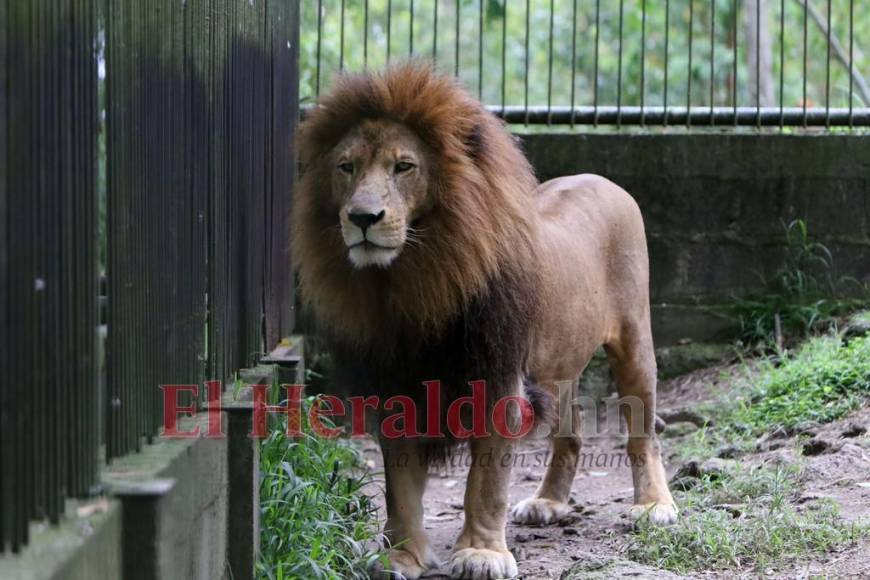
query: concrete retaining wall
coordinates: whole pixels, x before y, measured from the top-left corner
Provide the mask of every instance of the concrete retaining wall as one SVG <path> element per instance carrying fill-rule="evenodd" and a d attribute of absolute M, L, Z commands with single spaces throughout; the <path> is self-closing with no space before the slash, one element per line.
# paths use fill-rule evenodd
<path fill-rule="evenodd" d="M 147 580 L 252 579 L 258 538 L 258 442 L 250 437 L 252 408 L 250 403 L 237 403 L 228 392 L 223 404 L 223 438 L 158 438 L 138 452 L 119 458 L 101 471 L 101 483 L 107 494 L 88 501 L 71 501 L 59 526 L 50 526 L 43 522 L 33 523 L 30 543 L 20 554 L 6 555 L 0 559 L 0 578 L 85 580 L 104 579 Z M 180 419 L 179 430 L 186 431 L 197 427 L 205 434 L 208 416 L 203 412 L 193 419 Z"/>
<path fill-rule="evenodd" d="M 541 180 L 568 174 L 597 173 L 617 182 L 634 196 L 643 211 L 649 240 L 654 325 L 659 343 L 671 342 L 681 337 L 708 338 L 728 323 L 712 317 L 696 305 L 715 304 L 760 288 L 760 274 L 772 274 L 784 259 L 783 224 L 798 218 L 807 220 L 811 232 L 833 252 L 836 276 L 851 276 L 870 283 L 870 136 L 848 135 L 712 134 L 647 134 L 613 133 L 609 134 L 530 134 L 521 136 L 528 156 Z"/>

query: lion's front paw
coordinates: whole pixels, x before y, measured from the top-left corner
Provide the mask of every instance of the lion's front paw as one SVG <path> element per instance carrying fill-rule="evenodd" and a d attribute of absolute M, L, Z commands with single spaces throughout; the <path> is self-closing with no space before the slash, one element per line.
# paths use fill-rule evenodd
<path fill-rule="evenodd" d="M 565 517 L 571 510 L 570 506 L 564 503 L 549 499 L 532 497 L 522 500 L 511 509 L 511 517 L 514 522 L 520 524 L 547 524 L 559 521 Z"/>
<path fill-rule="evenodd" d="M 374 575 L 375 577 L 386 580 L 415 580 L 421 577 L 427 570 L 439 567 L 439 562 L 432 552 L 428 548 L 421 557 L 413 554 L 410 551 L 402 549 L 393 549 L 389 551 L 388 556 L 390 562 L 388 567 L 379 566 Z"/>
<path fill-rule="evenodd" d="M 661 526 L 671 525 L 677 522 L 678 512 L 676 506 L 672 503 L 650 503 L 648 504 L 637 504 L 632 506 L 629 511 L 630 518 L 634 521 L 638 521 L 646 519 L 654 525 Z"/>
<path fill-rule="evenodd" d="M 449 564 L 449 574 L 451 578 L 481 580 L 493 580 L 505 578 L 514 578 L 518 573 L 517 564 L 512 554 L 507 550 L 501 551 L 473 548 L 465 548 L 457 551 L 452 555 Z"/>

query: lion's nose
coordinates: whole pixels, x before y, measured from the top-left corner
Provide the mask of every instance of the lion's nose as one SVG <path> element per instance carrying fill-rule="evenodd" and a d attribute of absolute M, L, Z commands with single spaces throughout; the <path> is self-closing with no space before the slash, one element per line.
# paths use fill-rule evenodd
<path fill-rule="evenodd" d="M 385 211 L 382 210 L 378 213 L 348 212 L 348 217 L 350 221 L 364 231 L 371 226 L 382 220 L 385 215 Z"/>

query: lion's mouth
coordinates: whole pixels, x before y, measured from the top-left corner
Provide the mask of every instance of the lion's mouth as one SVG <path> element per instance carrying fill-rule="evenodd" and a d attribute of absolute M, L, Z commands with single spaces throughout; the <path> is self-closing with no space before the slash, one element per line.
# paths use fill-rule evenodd
<path fill-rule="evenodd" d="M 380 245 L 367 240 L 363 240 L 349 247 L 348 251 L 350 260 L 355 268 L 362 268 L 372 266 L 383 268 L 388 268 L 399 253 L 401 248 Z"/>
<path fill-rule="evenodd" d="M 365 239 L 350 246 L 349 245 L 349 249 L 359 248 L 368 249 L 393 250 L 397 250 L 399 247 L 386 246 L 380 245 L 370 241 L 370 240 Z"/>

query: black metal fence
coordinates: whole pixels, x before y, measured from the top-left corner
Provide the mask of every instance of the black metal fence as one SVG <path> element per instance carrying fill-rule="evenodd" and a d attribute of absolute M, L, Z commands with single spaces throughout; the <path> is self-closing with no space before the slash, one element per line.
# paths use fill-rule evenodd
<path fill-rule="evenodd" d="M 381 66 L 395 59 L 411 56 L 433 59 L 439 68 L 460 78 L 496 113 L 512 123 L 797 126 L 870 126 L 870 86 L 862 73 L 870 72 L 870 14 L 855 0 L 311 0 L 302 4 L 301 89 L 303 101 L 310 101 L 326 88 L 335 72 Z"/>
<path fill-rule="evenodd" d="M 95 27 L 93 0 L 16 2 L 0 1 L 0 189 L 0 451 L 0 545 L 17 550 L 25 542 L 32 517 L 58 522 L 64 509 L 63 496 L 86 494 L 95 482 L 97 471 L 97 288 L 95 155 L 97 99 L 96 64 L 92 56 Z"/>
<path fill-rule="evenodd" d="M 289 202 L 295 170 L 293 140 L 297 110 L 298 3 L 275 0 L 105 0 L 0 0 L 0 551 L 22 549 L 32 520 L 60 521 L 66 499 L 99 493 L 99 463 L 136 450 L 157 434 L 162 422 L 161 384 L 200 384 L 204 378 L 226 380 L 291 331 L 293 290 L 288 251 Z M 98 276 L 106 273 L 106 362 L 99 366 Z"/>

